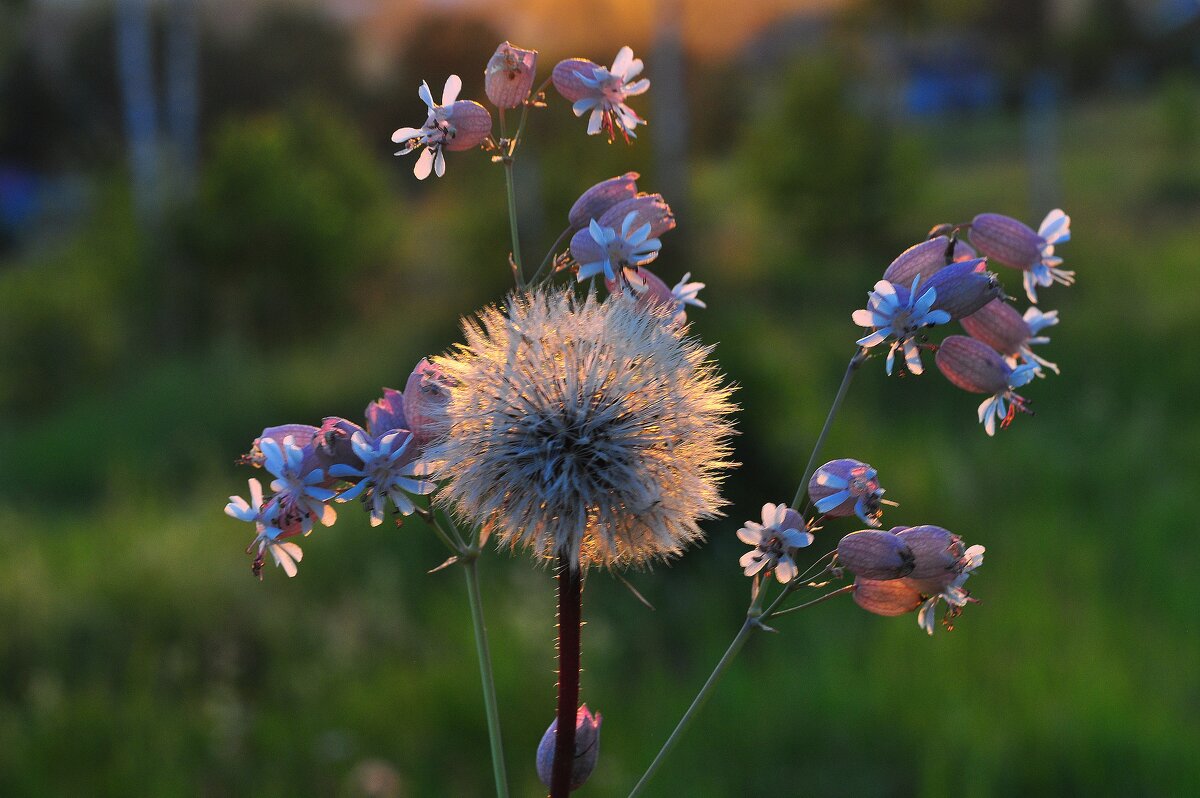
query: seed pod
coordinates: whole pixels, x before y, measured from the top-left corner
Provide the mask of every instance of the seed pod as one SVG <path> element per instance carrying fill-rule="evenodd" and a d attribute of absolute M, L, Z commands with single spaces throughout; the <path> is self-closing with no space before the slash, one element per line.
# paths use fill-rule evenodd
<path fill-rule="evenodd" d="M 911 573 L 914 567 L 914 554 L 905 542 L 892 533 L 875 530 L 863 530 L 846 535 L 838 542 L 837 559 L 839 563 L 859 577 L 878 580 L 891 580 L 903 577 Z"/>
<path fill-rule="evenodd" d="M 961 572 L 960 560 L 965 550 L 960 538 L 943 528 L 931 525 L 922 525 L 905 530 L 896 536 L 910 548 L 914 558 L 914 567 L 906 578 L 913 588 L 926 595 L 937 595 Z"/>
<path fill-rule="evenodd" d="M 963 327 L 971 337 L 984 343 L 1002 355 L 1015 356 L 1031 336 L 1030 328 L 1021 314 L 1004 300 L 997 297 L 974 313 L 959 320 Z"/>
<path fill-rule="evenodd" d="M 522 105 L 529 94 L 534 80 L 537 56 L 537 51 L 515 47 L 506 41 L 499 46 L 485 68 L 485 92 L 489 100 L 499 108 L 511 109 Z"/>
<path fill-rule="evenodd" d="M 446 119 L 453 129 L 453 135 L 448 137 L 443 146 L 448 151 L 464 151 L 478 146 L 491 134 L 492 122 L 489 111 L 477 102 L 466 100 L 460 100 L 451 104 L 446 114 Z"/>
<path fill-rule="evenodd" d="M 598 759 L 600 727 L 603 717 L 598 713 L 592 714 L 585 703 L 577 710 L 574 760 L 573 761 L 570 789 L 575 790 L 585 783 L 594 769 Z M 557 717 L 545 733 L 538 746 L 536 757 L 536 768 L 539 778 L 545 786 L 549 787 L 552 779 L 557 723 Z"/>
<path fill-rule="evenodd" d="M 588 59 L 573 58 L 561 61 L 555 66 L 552 72 L 552 81 L 555 87 L 564 98 L 573 103 L 587 96 L 595 90 L 580 79 L 581 75 L 588 78 L 592 78 L 595 70 L 601 67 Z"/>
<path fill-rule="evenodd" d="M 986 271 L 986 260 L 974 259 L 954 263 L 942 269 L 932 276 L 925 285 L 938 293 L 932 308 L 944 310 L 951 315 L 951 320 L 957 320 L 974 313 L 994 299 L 1004 296 L 1004 291 L 995 275 Z"/>
<path fill-rule="evenodd" d="M 969 235 L 970 241 L 981 254 L 993 261 L 1012 268 L 1027 270 L 1040 261 L 1043 239 L 1032 229 L 1018 220 L 998 214 L 986 213 L 975 217 L 971 224 Z"/>
<path fill-rule="evenodd" d="M 599 220 L 607 210 L 623 200 L 634 198 L 637 193 L 636 181 L 640 175 L 636 172 L 628 172 L 623 175 L 606 180 L 596 184 L 583 193 L 572 206 L 568 215 L 570 226 L 575 229 L 586 228 L 592 218 Z"/>
<path fill-rule="evenodd" d="M 644 194 L 617 202 L 604 212 L 598 221 L 601 226 L 616 229 L 620 228 L 626 216 L 631 212 L 636 212 L 637 216 L 630 229 L 635 230 L 648 223 L 652 226 L 648 237 L 657 238 L 676 227 L 676 220 L 669 206 L 660 194 Z"/>
<path fill-rule="evenodd" d="M 939 347 L 936 356 L 936 364 L 948 380 L 961 389 L 975 393 L 1002 394 L 1010 388 L 1008 380 L 1011 370 L 1000 355 L 986 344 L 966 336 L 951 335 L 947 337 Z"/>
<path fill-rule="evenodd" d="M 874 580 L 860 577 L 855 579 L 853 595 L 855 602 L 861 607 L 871 613 L 883 616 L 900 616 L 916 610 L 922 603 L 922 595 L 909 584 L 907 579 L 885 580 Z"/>

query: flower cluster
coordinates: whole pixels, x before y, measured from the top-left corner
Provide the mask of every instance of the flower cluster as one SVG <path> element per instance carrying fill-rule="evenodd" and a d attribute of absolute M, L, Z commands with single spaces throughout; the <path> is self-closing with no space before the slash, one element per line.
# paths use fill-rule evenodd
<path fill-rule="evenodd" d="M 1058 323 L 1058 311 L 1044 311 L 1033 305 L 1022 314 L 1010 305 L 997 275 L 986 270 L 990 262 L 1022 270 L 1029 301 L 1037 303 L 1036 286 L 1074 283 L 1074 273 L 1058 268 L 1063 260 L 1054 254 L 1055 246 L 1069 240 L 1070 218 L 1058 208 L 1048 215 L 1037 232 L 1015 219 L 995 214 L 979 214 L 969 224 L 935 226 L 930 238 L 905 250 L 891 263 L 868 296 L 868 306 L 851 314 L 854 322 L 870 331 L 856 342 L 866 350 L 889 342 L 885 371 L 892 375 L 897 351 L 903 352 L 903 367 L 914 376 L 924 372 L 919 352 L 924 348 L 937 351 L 936 364 L 951 383 L 967 391 L 991 394 L 979 407 L 979 418 L 989 436 L 1010 423 L 1018 412 L 1028 412 L 1028 400 L 1012 392 L 1035 376 L 1045 376 L 1044 369 L 1059 373 L 1058 366 L 1033 351 L 1032 346 L 1050 343 L 1043 330 Z M 940 346 L 927 342 L 925 330 L 958 321 L 968 336 L 949 335 Z M 968 231 L 969 244 L 957 237 L 959 229 Z"/>
<path fill-rule="evenodd" d="M 331 527 L 338 517 L 332 502 L 346 502 L 358 497 L 369 510 L 371 525 L 381 525 L 389 501 L 399 517 L 411 514 L 417 509 L 412 497 L 432 493 L 436 484 L 426 479 L 427 467 L 418 460 L 421 445 L 437 422 L 433 416 L 438 401 L 431 401 L 427 362 L 421 361 L 404 392 L 384 388 L 384 397 L 370 404 L 365 411 L 365 427 L 340 417 L 327 417 L 320 427 L 296 424 L 265 428 L 242 461 L 268 471 L 275 478 L 270 485 L 273 495 L 265 499 L 258 479 L 249 479 L 250 501 L 232 495 L 225 510 L 230 516 L 255 525 L 255 537 L 247 551 L 255 555 L 253 570 L 260 579 L 266 552 L 290 576 L 295 576 L 303 554 L 294 538 L 310 534 L 316 522 Z M 410 413 L 406 415 L 406 396 L 410 397 Z"/>

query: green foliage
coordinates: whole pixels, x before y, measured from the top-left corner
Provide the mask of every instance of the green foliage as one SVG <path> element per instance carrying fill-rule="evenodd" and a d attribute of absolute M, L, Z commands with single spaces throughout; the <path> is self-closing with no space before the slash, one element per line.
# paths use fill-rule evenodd
<path fill-rule="evenodd" d="M 911 146 L 879 121 L 871 119 L 851 107 L 850 77 L 844 64 L 834 59 L 797 62 L 777 86 L 764 93 L 764 101 L 749 121 L 736 152 L 748 189 L 804 248 L 828 249 L 831 242 L 841 239 L 871 242 L 885 238 L 891 210 L 910 196 L 917 167 Z"/>
<path fill-rule="evenodd" d="M 322 106 L 309 105 L 281 114 L 228 123 L 214 138 L 212 153 L 204 171 L 196 206 L 184 220 L 184 247 L 194 253 L 201 289 L 222 302 L 222 321 L 236 320 L 258 333 L 283 327 L 291 333 L 323 328 L 350 301 L 357 283 L 382 267 L 394 229 L 384 176 L 356 134 Z"/>

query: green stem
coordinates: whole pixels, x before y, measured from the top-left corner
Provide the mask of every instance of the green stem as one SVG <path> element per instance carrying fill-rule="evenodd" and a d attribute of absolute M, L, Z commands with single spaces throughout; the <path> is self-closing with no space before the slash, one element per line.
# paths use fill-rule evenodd
<path fill-rule="evenodd" d="M 748 617 L 743 625 L 699 692 L 654 760 L 630 793 L 628 798 L 634 798 L 641 793 L 662 764 L 668 754 L 675 746 L 695 716 L 705 703 L 722 676 L 749 638 L 756 626 L 754 617 Z"/>
<path fill-rule="evenodd" d="M 529 282 L 531 284 L 535 284 L 541 277 L 543 272 L 552 261 L 562 243 L 572 234 L 573 228 L 569 226 L 563 230 L 553 244 Z"/>
<path fill-rule="evenodd" d="M 774 612 L 769 617 L 776 617 L 804 609 L 819 604 L 846 593 L 853 591 L 855 585 L 849 584 L 828 593 L 816 599 L 788 608 Z"/>
<path fill-rule="evenodd" d="M 465 570 L 484 699 L 497 798 L 508 798 L 508 790 L 497 701 L 478 578 L 477 551 L 461 560 Z"/>
<path fill-rule="evenodd" d="M 505 172 L 508 212 L 512 243 L 512 255 L 515 268 L 515 277 L 518 288 L 524 288 L 525 284 L 523 268 L 520 252 L 520 248 L 513 168 L 515 159 L 511 155 L 505 157 L 503 161 Z"/>
<path fill-rule="evenodd" d="M 803 476 L 791 505 L 792 508 L 799 510 L 800 501 L 806 496 L 809 482 L 815 470 L 818 457 L 846 394 L 851 381 L 855 373 L 869 355 L 869 350 L 860 347 L 849 362 L 823 427 L 814 446 Z"/>

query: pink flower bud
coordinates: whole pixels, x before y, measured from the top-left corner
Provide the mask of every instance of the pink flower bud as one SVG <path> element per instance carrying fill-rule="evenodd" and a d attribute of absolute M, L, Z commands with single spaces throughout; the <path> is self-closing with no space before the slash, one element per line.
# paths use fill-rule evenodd
<path fill-rule="evenodd" d="M 575 750 L 570 789 L 575 790 L 585 783 L 594 769 L 598 759 L 600 727 L 603 717 L 598 713 L 593 715 L 584 704 L 577 710 L 575 744 Z M 536 757 L 536 768 L 539 778 L 548 788 L 551 784 L 557 727 L 557 717 L 545 733 L 538 746 Z"/>
<path fill-rule="evenodd" d="M 932 308 L 944 310 L 951 315 L 951 320 L 958 320 L 975 312 L 994 299 L 1004 296 L 1004 291 L 995 275 L 986 271 L 986 260 L 974 259 L 954 263 L 940 270 L 930 278 L 926 286 L 938 292 Z"/>
<path fill-rule="evenodd" d="M 883 616 L 899 616 L 915 611 L 922 603 L 922 597 L 919 591 L 909 584 L 907 579 L 878 580 L 859 577 L 855 579 L 853 595 L 855 602 L 861 607 L 871 613 Z"/>
<path fill-rule="evenodd" d="M 572 228 L 586 228 L 592 218 L 599 220 L 607 210 L 623 200 L 634 198 L 637 193 L 636 181 L 640 175 L 635 172 L 628 172 L 623 175 L 603 181 L 591 187 L 578 198 L 569 211 L 568 218 Z"/>
<path fill-rule="evenodd" d="M 595 70 L 600 68 L 598 64 L 586 59 L 574 58 L 558 62 L 552 72 L 552 80 L 555 87 L 562 96 L 570 102 L 574 103 L 592 94 L 596 90 L 584 82 L 580 77 L 592 78 Z"/>
<path fill-rule="evenodd" d="M 837 549 L 837 562 L 858 576 L 869 579 L 886 580 L 898 579 L 911 573 L 914 567 L 914 554 L 906 543 L 895 534 L 874 530 L 864 530 L 846 535 L 839 541 Z"/>
<path fill-rule="evenodd" d="M 444 149 L 450 151 L 462 151 L 472 149 L 480 145 L 491 134 L 492 122 L 489 111 L 477 102 L 466 100 L 452 102 L 445 111 L 445 118 L 452 131 L 452 135 L 448 135 L 443 145 Z"/>
<path fill-rule="evenodd" d="M 410 430 L 413 435 L 413 448 L 422 448 L 438 436 L 444 427 L 445 408 L 450 400 L 450 381 L 441 368 L 426 359 L 422 359 L 407 380 L 403 396 L 405 412 Z"/>
<path fill-rule="evenodd" d="M 991 394 L 1003 394 L 1009 390 L 1009 376 L 1012 371 L 999 354 L 986 344 L 966 336 L 951 335 L 947 337 L 939 347 L 936 356 L 936 364 L 948 380 L 958 387 L 969 392 Z"/>
<path fill-rule="evenodd" d="M 367 432 L 374 437 L 379 437 L 393 430 L 400 429 L 408 429 L 408 423 L 404 408 L 404 398 L 402 392 L 386 387 L 383 390 L 383 397 L 370 403 L 364 413 L 367 424 Z"/>
<path fill-rule="evenodd" d="M 1031 336 L 1029 327 L 1022 315 L 1004 300 L 996 298 L 969 316 L 960 319 L 961 324 L 971 337 L 982 342 L 1001 354 L 1015 356 L 1028 341 Z"/>
<path fill-rule="evenodd" d="M 922 525 L 900 532 L 896 537 L 908 546 L 914 558 L 913 568 L 906 580 L 913 588 L 926 595 L 938 595 L 961 573 L 960 563 L 965 550 L 960 538 L 943 528 L 931 525 Z"/>
<path fill-rule="evenodd" d="M 630 212 L 636 212 L 637 216 L 631 227 L 635 230 L 648 222 L 651 226 L 649 238 L 659 238 L 664 233 L 676 228 L 676 220 L 669 206 L 660 194 L 644 194 L 617 202 L 604 212 L 597 222 L 603 227 L 617 228 L 621 226 L 622 222 Z"/>
<path fill-rule="evenodd" d="M 969 235 L 970 241 L 983 255 L 995 262 L 1017 269 L 1027 270 L 1040 262 L 1044 241 L 1038 233 L 1018 220 L 998 214 L 985 213 L 976 216 L 972 222 Z"/>
<path fill-rule="evenodd" d="M 522 105 L 528 96 L 533 84 L 536 69 L 537 51 L 515 47 L 506 41 L 499 46 L 485 68 L 485 92 L 489 100 L 498 108 L 509 109 Z"/>
<path fill-rule="evenodd" d="M 946 252 L 950 242 L 948 235 L 940 235 L 910 247 L 903 252 L 889 265 L 882 278 L 896 285 L 909 286 L 917 275 L 921 275 L 921 283 L 927 285 L 929 278 L 946 267 Z M 956 240 L 952 256 L 953 261 L 975 258 L 974 250 L 961 240 Z"/>

